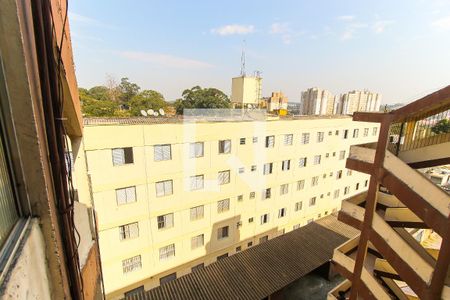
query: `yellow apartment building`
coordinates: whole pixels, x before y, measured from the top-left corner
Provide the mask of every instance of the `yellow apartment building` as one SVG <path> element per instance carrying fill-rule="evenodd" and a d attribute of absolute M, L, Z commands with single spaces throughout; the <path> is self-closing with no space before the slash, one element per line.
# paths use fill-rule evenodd
<path fill-rule="evenodd" d="M 74 153 L 76 177 L 88 177 L 89 185 L 78 185 L 79 200 L 95 208 L 105 292 L 108 299 L 119 299 L 136 291 L 147 290 L 208 265 L 218 260 L 288 232 L 340 209 L 342 200 L 368 189 L 368 175 L 345 169 L 345 163 L 351 145 L 376 142 L 379 124 L 356 122 L 346 116 L 332 117 L 309 117 L 256 120 L 210 121 L 184 122 L 180 119 L 144 119 L 85 119 L 82 151 Z"/>

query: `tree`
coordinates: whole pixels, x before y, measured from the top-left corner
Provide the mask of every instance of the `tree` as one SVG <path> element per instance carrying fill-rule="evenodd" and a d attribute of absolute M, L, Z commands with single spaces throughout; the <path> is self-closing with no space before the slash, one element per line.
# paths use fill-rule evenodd
<path fill-rule="evenodd" d="M 199 85 L 194 87 L 183 91 L 182 98 L 176 100 L 174 105 L 176 109 L 177 114 L 183 114 L 183 109 L 200 108 L 230 108 L 231 104 L 229 99 L 227 95 L 221 91 L 215 88 L 206 88 L 202 89 Z"/>
<path fill-rule="evenodd" d="M 119 99 L 122 104 L 126 104 L 135 96 L 139 93 L 140 88 L 137 84 L 130 82 L 128 78 L 124 77 L 126 78 L 121 78 L 121 82 L 118 88 L 120 92 Z"/>
<path fill-rule="evenodd" d="M 95 99 L 100 100 L 110 100 L 108 87 L 104 86 L 94 86 L 88 90 L 88 95 Z"/>
<path fill-rule="evenodd" d="M 167 105 L 162 94 L 156 91 L 152 90 L 144 90 L 138 94 L 133 97 L 128 103 L 130 108 L 131 115 L 136 116 L 141 116 L 140 111 L 143 110 L 147 111 L 149 109 L 158 110 L 167 106 Z"/>
<path fill-rule="evenodd" d="M 450 133 L 450 123 L 449 119 L 442 119 L 434 125 L 431 129 L 432 132 L 436 134 L 446 133 Z"/>
<path fill-rule="evenodd" d="M 82 91 L 80 91 L 80 97 L 81 107 L 84 115 L 87 116 L 103 117 L 106 116 L 113 116 L 115 111 L 118 109 L 117 103 L 109 100 L 98 100 L 86 94 Z"/>

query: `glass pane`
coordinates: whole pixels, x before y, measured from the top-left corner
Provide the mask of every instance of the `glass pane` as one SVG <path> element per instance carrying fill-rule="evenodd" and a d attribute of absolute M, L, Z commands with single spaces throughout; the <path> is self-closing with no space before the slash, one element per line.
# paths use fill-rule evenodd
<path fill-rule="evenodd" d="M 18 215 L 9 175 L 9 172 L 4 152 L 3 143 L 2 139 L 0 139 L 0 247 L 3 245 L 13 227 L 18 219 Z"/>

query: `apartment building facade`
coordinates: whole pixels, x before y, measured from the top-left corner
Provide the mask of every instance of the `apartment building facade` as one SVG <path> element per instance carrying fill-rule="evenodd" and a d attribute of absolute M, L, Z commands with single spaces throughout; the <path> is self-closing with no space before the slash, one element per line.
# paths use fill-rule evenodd
<path fill-rule="evenodd" d="M 330 115 L 338 113 L 336 109 L 337 101 L 336 97 L 330 91 L 314 87 L 302 92 L 301 97 L 301 113 L 305 115 Z"/>
<path fill-rule="evenodd" d="M 341 95 L 339 101 L 339 106 L 338 111 L 342 114 L 352 114 L 357 111 L 370 112 L 375 112 L 379 111 L 381 102 L 381 94 L 371 92 L 366 90 L 362 91 L 357 91 L 355 90 Z"/>
<path fill-rule="evenodd" d="M 79 190 L 80 201 L 90 203 L 95 208 L 105 289 L 107 299 L 118 299 L 135 291 L 147 290 L 208 265 L 218 260 L 295 229 L 339 209 L 341 200 L 367 189 L 369 176 L 345 169 L 345 160 L 351 145 L 374 142 L 378 134 L 378 127 L 370 123 L 355 122 L 349 117 L 324 118 L 314 117 L 302 117 L 294 119 L 279 119 L 263 121 L 183 122 L 179 120 L 125 119 L 86 119 L 83 140 L 86 163 L 74 166 L 78 177 L 87 172 L 90 182 L 89 192 Z"/>

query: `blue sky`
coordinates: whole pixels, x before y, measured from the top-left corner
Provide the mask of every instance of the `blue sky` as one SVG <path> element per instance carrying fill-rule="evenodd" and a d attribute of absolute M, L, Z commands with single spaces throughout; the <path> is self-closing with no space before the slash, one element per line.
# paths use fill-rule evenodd
<path fill-rule="evenodd" d="M 262 71 L 264 96 L 281 89 L 292 101 L 299 101 L 301 91 L 312 86 L 325 88 L 336 94 L 355 89 L 368 89 L 383 94 L 383 103 L 408 102 L 450 84 L 450 0 L 432 0 L 364 1 L 287 1 L 230 1 L 163 1 L 69 0 L 69 17 L 78 83 L 81 88 L 104 84 L 108 75 L 115 78 L 128 77 L 145 89 L 153 89 L 161 92 L 168 101 L 179 97 L 184 89 L 197 85 L 204 87 L 216 87 L 231 94 L 231 78 L 239 75 L 242 44 L 246 40 L 246 69 L 248 75 L 257 70 Z"/>

